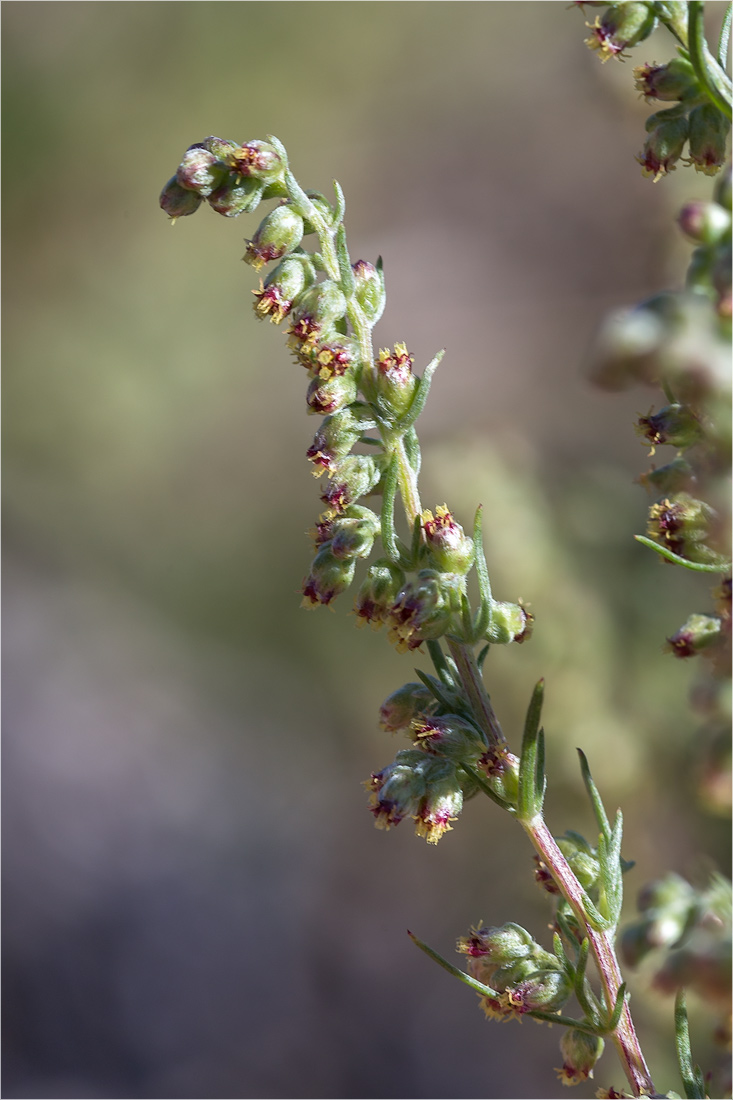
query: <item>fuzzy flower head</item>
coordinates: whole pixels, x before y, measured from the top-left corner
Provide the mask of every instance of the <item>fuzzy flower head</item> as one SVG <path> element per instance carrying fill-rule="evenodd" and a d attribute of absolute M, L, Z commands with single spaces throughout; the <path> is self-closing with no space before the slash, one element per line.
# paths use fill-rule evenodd
<path fill-rule="evenodd" d="M 453 615 L 459 608 L 462 589 L 462 579 L 456 575 L 429 570 L 421 570 L 414 579 L 407 582 L 398 594 L 389 615 L 390 627 L 390 637 L 400 653 L 417 648 L 426 640 L 437 639 L 448 631 Z"/>
<path fill-rule="evenodd" d="M 419 382 L 412 371 L 413 359 L 404 343 L 396 343 L 393 351 L 382 349 L 375 364 L 376 369 L 373 379 L 374 394 L 373 398 L 383 415 L 394 419 L 400 417 L 409 409 Z"/>
<path fill-rule="evenodd" d="M 593 1077 L 593 1070 L 604 1049 L 604 1042 L 602 1038 L 574 1029 L 567 1029 L 562 1036 L 560 1042 L 560 1047 L 563 1058 L 563 1065 L 557 1072 L 561 1083 L 568 1086 L 577 1085 L 588 1079 Z"/>
<path fill-rule="evenodd" d="M 659 112 L 646 121 L 649 135 L 640 154 L 635 157 L 642 168 L 642 175 L 656 182 L 665 175 L 674 170 L 676 164 L 682 154 L 688 135 L 689 127 L 687 118 L 676 113 L 678 109 L 674 108 L 669 112 Z"/>
<path fill-rule="evenodd" d="M 584 42 L 592 50 L 597 51 L 601 61 L 605 62 L 614 57 L 624 60 L 626 48 L 636 45 L 651 34 L 657 23 L 652 4 L 627 2 L 610 5 L 601 17 L 596 16 L 593 24 L 586 24 L 592 33 Z"/>
<path fill-rule="evenodd" d="M 456 522 L 445 504 L 437 507 L 435 517 L 429 509 L 422 513 L 422 524 L 431 564 L 440 571 L 464 574 L 470 569 L 474 556 L 474 548 L 472 539 L 465 535 L 463 528 Z"/>

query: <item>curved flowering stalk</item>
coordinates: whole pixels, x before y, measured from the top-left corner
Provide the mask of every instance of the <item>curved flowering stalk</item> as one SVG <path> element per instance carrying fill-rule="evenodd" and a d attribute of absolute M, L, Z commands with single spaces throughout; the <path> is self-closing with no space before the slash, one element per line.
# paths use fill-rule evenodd
<path fill-rule="evenodd" d="M 287 343 L 298 365 L 306 371 L 308 412 L 322 418 L 307 453 L 316 477 L 324 478 L 321 500 L 325 508 L 314 529 L 314 557 L 302 589 L 305 607 L 328 605 L 350 586 L 362 561 L 366 569 L 354 602 L 358 621 L 386 631 L 399 652 L 428 651 L 434 669 L 393 692 L 379 713 L 384 729 L 403 732 L 412 744 L 366 783 L 376 826 L 387 829 L 410 817 L 418 835 L 435 844 L 459 817 L 464 801 L 481 791 L 521 824 L 537 851 L 537 880 L 558 900 L 552 952 L 544 949 L 517 925 L 475 930 L 458 947 L 469 958 L 469 975 L 457 972 L 479 991 L 486 1014 L 502 1018 L 527 1016 L 564 1025 L 562 1080 L 572 1084 L 590 1077 L 606 1038 L 615 1044 L 634 1095 L 655 1091 L 630 1016 L 613 944 L 622 900 L 621 815 L 610 825 L 583 757 L 583 772 L 601 833 L 595 848 L 574 832 L 555 840 L 544 821 L 544 733 L 539 724 L 545 684 L 538 683 L 530 703 L 519 756 L 511 752 L 482 679 L 481 667 L 490 646 L 526 641 L 533 619 L 523 605 L 495 599 L 483 550 L 480 508 L 469 537 L 445 504 L 424 511 L 419 494 L 420 447 L 414 424 L 426 401 L 441 351 L 418 378 L 405 343 L 374 353 L 371 333 L 386 303 L 382 264 L 350 259 L 343 222 L 345 207 L 342 189 L 334 182 L 334 199 L 301 188 L 289 168 L 286 150 L 276 138 L 239 144 L 211 136 L 191 147 L 161 195 L 161 206 L 174 219 L 194 213 L 204 201 L 224 217 L 252 212 L 263 199 L 277 201 L 248 242 L 244 260 L 257 271 L 275 263 L 255 293 L 255 315 L 286 326 Z M 591 957 L 600 975 L 601 995 L 596 997 L 585 974 Z M 574 994 L 583 1014 L 577 1018 L 557 1014 Z M 472 609 L 467 578 L 475 569 L 478 604 Z M 404 517 L 404 537 L 399 536 L 395 510 L 399 499 Z M 375 511 L 364 503 L 379 495 L 382 505 Z M 309 249 L 304 243 L 310 236 L 318 243 Z M 381 542 L 377 558 L 365 564 Z"/>

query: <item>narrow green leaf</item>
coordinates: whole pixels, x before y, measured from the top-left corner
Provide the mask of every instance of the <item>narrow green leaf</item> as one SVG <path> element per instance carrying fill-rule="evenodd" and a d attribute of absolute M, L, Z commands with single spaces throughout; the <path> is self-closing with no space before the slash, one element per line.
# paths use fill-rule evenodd
<path fill-rule="evenodd" d="M 608 1020 L 607 1027 L 608 1032 L 614 1032 L 618 1026 L 626 1000 L 626 993 L 627 987 L 625 982 L 621 984 L 617 993 L 615 1004 Z"/>
<path fill-rule="evenodd" d="M 444 691 L 442 686 L 437 679 L 422 671 L 416 668 L 415 672 L 444 710 L 448 713 L 453 711 L 453 704 Z"/>
<path fill-rule="evenodd" d="M 530 821 L 537 813 L 537 776 L 538 734 L 544 691 L 544 680 L 540 680 L 535 687 L 526 716 L 519 767 L 517 813 L 520 820 Z"/>
<path fill-rule="evenodd" d="M 687 1100 L 703 1100 L 706 1095 L 703 1077 L 699 1067 L 693 1064 L 690 1041 L 689 1026 L 684 989 L 679 989 L 675 999 L 674 1019 L 675 1029 L 675 1041 L 680 1073 L 683 1083 Z"/>
<path fill-rule="evenodd" d="M 718 564 L 704 564 L 691 562 L 675 553 L 646 536 L 634 535 L 635 540 L 645 546 L 653 550 L 669 561 L 682 566 L 692 571 L 707 573 L 724 573 L 729 571 L 733 563 L 722 559 Z"/>
<path fill-rule="evenodd" d="M 490 579 L 483 545 L 482 522 L 483 505 L 479 505 L 475 513 L 473 534 L 474 546 L 474 560 L 480 592 L 480 604 L 474 624 L 474 638 L 477 642 L 490 627 L 493 602 Z"/>
<path fill-rule="evenodd" d="M 340 223 L 336 235 L 336 251 L 339 268 L 340 283 L 341 289 L 347 299 L 352 298 L 355 288 L 355 282 L 354 273 L 352 268 L 347 245 L 345 227 Z"/>
<path fill-rule="evenodd" d="M 410 407 L 396 426 L 399 431 L 405 431 L 413 425 L 421 413 L 426 403 L 433 375 L 445 353 L 445 349 L 441 349 L 426 367 L 420 380 Z"/>
<path fill-rule="evenodd" d="M 344 192 L 337 180 L 332 180 L 336 199 L 336 207 L 334 217 L 334 226 L 338 226 L 343 222 L 346 206 Z"/>
<path fill-rule="evenodd" d="M 610 836 L 610 826 L 602 801 L 592 778 L 587 759 L 582 750 L 578 748 L 577 751 L 579 755 L 582 776 L 591 801 L 599 828 L 604 837 Z"/>
<path fill-rule="evenodd" d="M 719 38 L 718 47 L 718 63 L 724 71 L 727 67 L 727 58 L 731 29 L 731 22 L 733 11 L 733 4 L 729 3 L 727 6 Z"/>
<path fill-rule="evenodd" d="M 417 475 L 419 474 L 421 466 L 421 451 L 417 434 L 413 426 L 404 434 L 403 441 L 406 454 L 410 465 Z"/>
<path fill-rule="evenodd" d="M 477 659 L 477 663 L 480 671 L 482 669 L 483 665 L 490 649 L 490 645 L 486 644 L 479 653 Z"/>
<path fill-rule="evenodd" d="M 452 668 L 448 657 L 444 652 L 438 640 L 428 640 L 426 644 L 436 671 L 442 682 L 449 688 L 454 688 L 456 682 L 454 672 L 454 665 Z"/>
<path fill-rule="evenodd" d="M 449 973 L 467 985 L 480 995 L 491 997 L 495 999 L 500 998 L 501 994 L 497 991 L 471 977 L 462 970 L 450 963 L 408 930 L 407 933 L 411 940 L 427 955 Z"/>
<path fill-rule="evenodd" d="M 540 727 L 537 738 L 536 770 L 535 777 L 535 786 L 536 798 L 535 813 L 539 815 L 542 811 L 546 789 L 547 780 L 545 773 L 545 738 L 544 729 Z"/>

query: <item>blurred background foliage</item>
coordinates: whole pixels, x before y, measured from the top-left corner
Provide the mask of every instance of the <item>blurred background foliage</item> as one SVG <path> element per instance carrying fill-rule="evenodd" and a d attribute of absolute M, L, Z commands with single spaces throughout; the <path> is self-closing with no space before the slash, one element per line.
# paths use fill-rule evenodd
<path fill-rule="evenodd" d="M 251 315 L 253 275 L 239 260 L 259 218 L 219 219 L 206 209 L 170 229 L 156 198 L 188 145 L 211 133 L 241 141 L 277 134 L 302 185 L 327 191 L 334 176 L 345 187 L 351 257 L 384 258 L 389 300 L 377 343 L 406 340 L 420 370 L 440 346 L 448 348 L 421 422 L 425 506 L 446 502 L 465 524 L 482 501 L 488 558 L 498 598 L 528 600 L 538 622 L 530 644 L 490 654 L 486 679 L 513 744 L 535 679 L 546 676 L 550 827 L 594 833 L 574 750 L 583 745 L 609 808 L 624 805 L 629 914 L 640 885 L 670 869 L 703 883 L 712 867 L 729 864 L 729 830 L 694 795 L 698 720 L 686 704 L 693 671 L 661 652 L 663 641 L 699 604 L 704 583 L 663 565 L 631 539 L 644 529 L 647 500 L 633 479 L 647 464 L 631 422 L 657 395 L 597 393 L 582 374 L 593 331 L 607 311 L 682 280 L 689 252 L 671 222 L 684 199 L 710 197 L 711 181 L 681 170 L 654 188 L 634 164 L 648 111 L 633 90 L 630 64 L 601 67 L 585 48 L 582 15 L 545 3 L 13 3 L 3 5 L 5 709 L 5 1080 L 6 1097 L 394 1097 L 561 1096 L 555 1030 L 485 1023 L 471 994 L 410 947 L 406 927 L 447 955 L 470 923 L 520 921 L 541 939 L 550 912 L 533 879 L 529 846 L 492 805 L 475 801 L 436 850 L 415 839 L 408 824 L 387 835 L 374 830 L 360 783 L 401 748 L 376 727 L 379 702 L 413 674 L 414 656 L 397 656 L 382 637 L 355 630 L 348 604 L 307 616 L 298 606 L 319 500 L 304 455 L 317 422 L 304 416 L 304 379 L 275 331 Z M 643 978 L 632 978 L 635 1015 L 657 1082 L 674 1089 L 671 1003 L 647 997 Z M 695 1005 L 692 1048 L 705 1066 L 708 1017 Z M 596 1069 L 597 1085 L 623 1084 L 611 1052 Z M 667 59 L 671 43 L 651 39 L 635 63 Z"/>

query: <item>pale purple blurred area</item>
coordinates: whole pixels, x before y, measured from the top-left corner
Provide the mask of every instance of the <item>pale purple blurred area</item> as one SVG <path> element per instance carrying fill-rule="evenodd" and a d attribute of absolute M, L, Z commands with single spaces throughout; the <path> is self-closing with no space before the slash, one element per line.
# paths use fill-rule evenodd
<path fill-rule="evenodd" d="M 595 392 L 582 373 L 593 332 L 606 312 L 682 280 L 688 249 L 669 227 L 684 196 L 708 197 L 710 182 L 681 173 L 653 188 L 634 163 L 647 111 L 633 91 L 631 65 L 602 68 L 583 46 L 583 16 L 559 3 L 16 3 L 3 5 L 4 177 L 4 1097 L 559 1097 L 557 1029 L 486 1023 L 472 993 L 423 957 L 406 938 L 407 927 L 447 956 L 470 923 L 520 921 L 542 940 L 549 917 L 522 834 L 492 806 L 473 802 L 436 850 L 401 829 L 376 833 L 360 784 L 404 746 L 377 728 L 378 703 L 413 674 L 414 658 L 394 655 L 383 636 L 354 630 L 348 595 L 329 613 L 304 614 L 297 604 L 320 502 L 303 455 L 318 422 L 305 416 L 305 380 L 274 327 L 256 323 L 250 309 L 256 278 L 239 260 L 260 216 L 223 220 L 206 208 L 170 229 L 156 199 L 187 146 L 211 133 L 242 141 L 277 134 L 302 185 L 327 191 L 334 175 L 345 189 L 351 258 L 384 259 L 389 299 L 376 344 L 406 340 L 419 368 L 446 346 L 422 424 L 426 507 L 448 501 L 466 525 L 481 501 L 498 596 L 529 599 L 538 618 L 535 639 L 489 658 L 488 683 L 513 744 L 535 679 L 548 677 L 549 824 L 594 833 L 573 750 L 582 742 L 612 810 L 623 803 L 628 825 L 625 854 L 639 862 L 628 883 L 629 908 L 644 881 L 669 869 L 690 874 L 712 844 L 726 861 L 727 830 L 696 811 L 685 786 L 694 721 L 684 703 L 690 675 L 661 653 L 663 638 L 685 618 L 699 590 L 641 554 L 630 536 L 643 530 L 646 498 L 632 481 L 647 462 L 631 425 L 653 396 Z M 671 1089 L 670 1013 L 651 1006 L 634 990 L 649 1054 Z M 594 1087 L 624 1084 L 611 1052 L 599 1064 Z M 666 59 L 671 47 L 661 36 L 638 51 L 638 61 Z"/>

